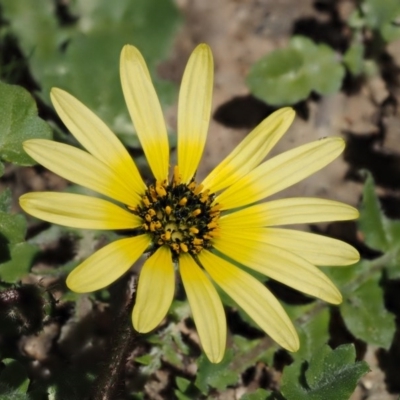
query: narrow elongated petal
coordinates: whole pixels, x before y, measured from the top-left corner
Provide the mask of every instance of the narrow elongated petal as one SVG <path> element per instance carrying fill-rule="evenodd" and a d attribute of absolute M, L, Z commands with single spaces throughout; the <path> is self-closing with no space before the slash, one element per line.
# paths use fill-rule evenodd
<path fill-rule="evenodd" d="M 141 271 L 138 285 L 136 303 L 133 310 L 133 325 L 138 332 L 146 333 L 157 327 L 167 313 L 171 304 L 173 298 L 175 285 L 174 270 L 170 248 L 163 246 L 158 249 L 145 263 Z"/>
<path fill-rule="evenodd" d="M 88 188 L 128 205 L 134 206 L 140 201 L 140 197 L 136 191 L 131 187 L 107 165 L 90 154 L 84 151 L 71 146 L 47 140 L 39 139 L 33 139 L 23 142 L 24 150 L 34 159 L 42 165 L 53 172 L 70 181 Z"/>
<path fill-rule="evenodd" d="M 44 192 L 23 194 L 19 200 L 21 207 L 24 211 L 36 217 L 49 222 L 70 227 L 85 229 L 132 229 L 140 226 L 142 222 L 139 217 L 120 207 L 108 201 L 98 198 L 75 194 L 67 193 Z"/>
<path fill-rule="evenodd" d="M 323 266 L 344 266 L 353 264 L 359 261 L 360 256 L 356 249 L 343 241 L 316 234 L 289 229 L 273 228 L 245 228 L 247 229 L 235 230 L 230 229 L 228 233 L 223 232 L 221 236 L 228 239 L 233 238 L 237 241 L 244 239 L 257 241 L 277 247 L 295 254 L 303 258 L 314 265 Z"/>
<path fill-rule="evenodd" d="M 296 148 L 281 154 L 263 163 L 223 192 L 217 197 L 216 202 L 222 204 L 224 209 L 229 209 L 243 206 L 254 203 L 280 191 L 304 179 L 324 167 L 340 155 L 343 150 L 345 145 L 343 139 L 335 137 L 322 139 Z"/>
<path fill-rule="evenodd" d="M 214 244 L 215 248 L 234 260 L 267 276 L 302 292 L 319 298 L 333 304 L 339 304 L 342 300 L 341 294 L 331 281 L 316 267 L 304 259 L 288 251 L 262 242 L 261 236 L 255 240 L 249 234 L 250 238 L 245 237 L 241 238 L 230 236 L 225 231 L 221 234 L 221 238 L 216 238 Z"/>
<path fill-rule="evenodd" d="M 226 319 L 223 307 L 217 291 L 210 281 L 189 254 L 182 254 L 179 259 L 179 266 L 183 284 L 187 295 L 192 312 L 194 321 L 205 353 L 211 362 L 216 363 L 221 361 L 224 354 L 226 343 Z"/>
<path fill-rule="evenodd" d="M 179 94 L 178 123 L 178 162 L 179 170 L 183 182 L 188 183 L 195 173 L 202 155 L 208 131 L 211 110 L 213 79 L 213 58 L 210 48 L 205 44 L 200 44 L 193 52 L 189 60 L 184 73 Z"/>
<path fill-rule="evenodd" d="M 168 137 L 162 110 L 148 70 L 145 62 L 138 49 L 130 45 L 125 45 L 122 50 L 120 61 L 120 71 L 122 87 L 125 99 L 129 112 L 147 159 L 155 178 L 160 181 L 167 180 L 169 164 L 169 152 Z"/>
<path fill-rule="evenodd" d="M 287 249 L 291 252 L 305 259 L 311 263 L 318 266 L 344 266 L 351 265 L 359 261 L 360 257 L 359 253 L 355 248 L 344 242 L 339 240 L 316 234 L 288 229 L 270 228 L 265 228 L 264 242 L 283 249 Z"/>
<path fill-rule="evenodd" d="M 106 124 L 84 105 L 70 94 L 58 88 L 51 89 L 51 100 L 58 114 L 66 126 L 69 130 L 87 151 L 114 170 L 118 176 L 123 176 L 126 181 L 137 193 L 142 194 L 146 188 L 144 183 L 130 155 L 123 145 L 112 131 L 108 128 Z"/>
<path fill-rule="evenodd" d="M 294 224 L 352 220 L 358 218 L 359 214 L 358 210 L 343 203 L 329 200 L 314 198 L 293 198 L 281 199 L 254 205 L 221 217 L 219 222 L 221 226 L 240 229 L 248 227 L 276 226 L 281 225 Z"/>
<path fill-rule="evenodd" d="M 269 335 L 280 345 L 286 349 L 293 352 L 297 351 L 299 347 L 299 340 L 295 329 L 285 311 L 275 297 L 271 294 L 269 290 L 256 279 L 250 275 L 226 261 L 208 251 L 202 251 L 199 255 L 199 260 L 211 277 L 268 335 Z"/>
<path fill-rule="evenodd" d="M 77 267 L 68 275 L 66 282 L 67 286 L 73 291 L 80 293 L 91 292 L 106 287 L 115 281 L 128 271 L 131 267 L 143 253 L 151 242 L 149 235 L 142 235 L 140 236 L 132 237 L 118 240 L 107 245 L 96 252 Z"/>
<path fill-rule="evenodd" d="M 212 193 L 219 191 L 233 184 L 239 179 L 243 177 L 260 164 L 274 146 L 287 130 L 293 121 L 295 113 L 292 109 L 287 107 L 279 110 L 273 113 L 256 127 L 206 178 L 202 183 L 205 188 L 209 188 Z"/>

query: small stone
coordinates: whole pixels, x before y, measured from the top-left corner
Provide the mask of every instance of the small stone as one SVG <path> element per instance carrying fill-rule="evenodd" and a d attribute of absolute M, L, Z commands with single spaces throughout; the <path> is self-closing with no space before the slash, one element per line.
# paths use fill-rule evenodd
<path fill-rule="evenodd" d="M 389 96 L 389 92 L 387 89 L 385 82 L 381 76 L 379 75 L 375 75 L 369 79 L 367 83 L 369 91 L 370 91 L 370 95 L 375 104 L 382 104 L 385 99 Z"/>

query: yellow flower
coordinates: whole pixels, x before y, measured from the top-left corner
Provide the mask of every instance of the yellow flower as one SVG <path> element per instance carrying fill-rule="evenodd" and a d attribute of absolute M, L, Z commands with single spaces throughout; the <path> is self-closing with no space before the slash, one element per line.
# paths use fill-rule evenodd
<path fill-rule="evenodd" d="M 25 194 L 20 199 L 21 208 L 34 216 L 53 223 L 78 228 L 89 229 L 132 230 L 132 236 L 114 241 L 93 254 L 70 273 L 67 279 L 68 288 L 76 292 L 90 292 L 106 287 L 124 274 L 144 252 L 150 252 L 139 276 L 137 298 L 132 317 L 135 330 L 145 333 L 155 329 L 168 312 L 175 290 L 174 265 L 179 270 L 203 348 L 211 362 L 219 362 L 224 354 L 226 339 L 226 320 L 222 304 L 214 284 L 224 291 L 266 332 L 283 347 L 294 352 L 300 347 L 297 333 L 281 305 L 263 284 L 228 260 L 232 260 L 305 293 L 336 305 L 343 299 L 333 283 L 314 265 L 351 265 L 359 259 L 357 251 L 346 243 L 314 234 L 275 227 L 288 224 L 355 219 L 358 215 L 357 210 L 342 203 L 314 198 L 293 198 L 257 203 L 265 198 L 302 180 L 334 160 L 345 149 L 342 138 L 327 138 L 301 146 L 263 162 L 265 156 L 290 126 L 294 118 L 294 111 L 287 107 L 274 113 L 253 130 L 201 183 L 196 183 L 195 174 L 203 152 L 210 118 L 213 78 L 213 59 L 209 47 L 202 43 L 192 53 L 184 74 L 179 95 L 177 163 L 169 179 L 169 144 L 163 114 L 144 59 L 135 47 L 127 45 L 122 50 L 120 64 L 122 87 L 128 109 L 154 177 L 154 182 L 146 186 L 126 149 L 102 121 L 74 97 L 59 89 L 52 89 L 51 98 L 58 115 L 85 150 L 47 140 L 35 139 L 24 142 L 26 152 L 45 167 L 68 180 L 93 190 L 121 204 L 98 198 L 74 194 L 46 192 Z"/>

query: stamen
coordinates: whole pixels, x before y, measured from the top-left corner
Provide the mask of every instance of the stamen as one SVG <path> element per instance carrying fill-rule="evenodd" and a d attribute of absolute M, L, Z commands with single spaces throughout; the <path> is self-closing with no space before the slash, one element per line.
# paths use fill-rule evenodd
<path fill-rule="evenodd" d="M 161 229 L 162 227 L 162 225 L 160 221 L 155 221 L 155 228 L 157 229 Z"/>
<path fill-rule="evenodd" d="M 143 199 L 143 202 L 146 207 L 150 207 L 150 203 L 151 204 L 147 196 L 143 196 L 142 201 Z"/>
<path fill-rule="evenodd" d="M 158 180 L 156 183 L 156 188 L 155 188 L 157 193 L 160 197 L 164 197 L 168 194 L 167 193 L 165 189 L 160 183 Z"/>
<path fill-rule="evenodd" d="M 181 175 L 179 174 L 179 170 L 178 166 L 175 166 L 174 169 L 173 178 L 173 182 L 174 186 L 178 186 L 181 182 Z"/>
<path fill-rule="evenodd" d="M 168 242 L 171 238 L 171 231 L 167 231 L 162 235 L 161 234 L 161 238 L 165 241 Z"/>
<path fill-rule="evenodd" d="M 126 207 L 131 211 L 142 218 L 143 222 L 141 229 L 150 236 L 155 247 L 168 246 L 171 250 L 175 259 L 182 253 L 198 254 L 204 249 L 211 248 L 213 238 L 219 235 L 218 230 L 218 222 L 222 206 L 214 203 L 215 197 L 208 188 L 203 191 L 204 186 L 192 180 L 188 183 L 183 183 L 176 165 L 170 184 L 166 181 L 157 181 L 149 186 L 142 198 L 142 203 L 135 207 Z"/>
<path fill-rule="evenodd" d="M 195 181 L 192 181 L 188 186 L 188 188 L 192 191 L 195 189 L 196 185 Z"/>
<path fill-rule="evenodd" d="M 185 206 L 187 203 L 188 199 L 185 197 L 183 197 L 179 202 L 178 204 L 181 206 Z"/>
<path fill-rule="evenodd" d="M 199 195 L 201 192 L 204 186 L 201 184 L 199 184 L 196 188 L 193 193 L 196 195 Z"/>
<path fill-rule="evenodd" d="M 210 209 L 210 211 L 211 213 L 219 211 L 222 207 L 222 205 L 221 204 L 217 204 L 213 206 Z"/>
<path fill-rule="evenodd" d="M 186 253 L 189 251 L 188 246 L 184 243 L 180 242 L 182 243 L 179 244 L 182 251 Z"/>

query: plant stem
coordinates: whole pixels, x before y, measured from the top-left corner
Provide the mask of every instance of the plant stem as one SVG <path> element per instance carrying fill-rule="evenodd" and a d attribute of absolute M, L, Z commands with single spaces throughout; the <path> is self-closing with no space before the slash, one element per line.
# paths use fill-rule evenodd
<path fill-rule="evenodd" d="M 116 318 L 115 323 L 116 330 L 111 340 L 111 345 L 109 351 L 110 356 L 100 373 L 93 383 L 91 394 L 89 400 L 109 400 L 114 399 L 124 392 L 124 385 L 123 374 L 125 365 L 127 358 L 137 339 L 139 334 L 132 327 L 130 315 L 136 299 L 136 285 L 134 281 L 132 293 L 129 300 L 124 308 Z"/>

